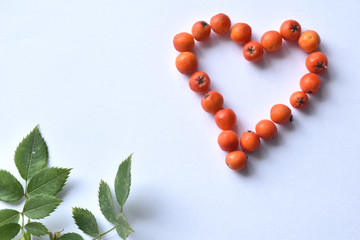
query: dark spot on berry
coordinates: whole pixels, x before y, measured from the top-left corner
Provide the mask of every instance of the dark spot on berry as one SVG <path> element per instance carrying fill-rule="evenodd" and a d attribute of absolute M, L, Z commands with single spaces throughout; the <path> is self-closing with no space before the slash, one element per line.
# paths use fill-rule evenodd
<path fill-rule="evenodd" d="M 327 67 L 322 63 L 324 62 L 318 62 L 316 66 L 317 69 L 322 69 Z"/>
<path fill-rule="evenodd" d="M 204 28 L 208 26 L 208 25 L 205 21 L 201 21 L 202 28 L 203 26 Z"/>
<path fill-rule="evenodd" d="M 253 54 L 255 51 L 253 47 L 251 46 L 249 47 L 248 47 L 247 51 L 251 54 Z"/>
<path fill-rule="evenodd" d="M 200 86 L 204 84 L 204 77 L 203 76 L 199 76 L 196 81 L 197 81 L 198 85 Z"/>
<path fill-rule="evenodd" d="M 303 98 L 298 98 L 297 103 L 300 103 L 298 104 L 303 105 L 305 103 L 305 99 Z"/>
<path fill-rule="evenodd" d="M 297 33 L 299 30 L 299 26 L 296 24 L 292 24 L 294 25 L 291 25 L 290 29 L 293 33 Z"/>

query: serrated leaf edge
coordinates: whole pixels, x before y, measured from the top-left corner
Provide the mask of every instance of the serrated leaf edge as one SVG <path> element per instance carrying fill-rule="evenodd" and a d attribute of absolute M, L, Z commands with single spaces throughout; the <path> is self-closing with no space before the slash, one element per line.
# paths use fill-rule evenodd
<path fill-rule="evenodd" d="M 120 168 L 121 168 L 121 166 L 127 162 L 129 162 L 129 170 L 128 168 L 129 176 L 129 185 L 126 196 L 125 197 L 123 201 L 123 203 L 121 203 L 121 199 L 119 199 L 120 197 L 118 195 L 119 193 L 116 187 L 116 183 L 115 185 L 115 191 L 116 199 L 118 203 L 121 207 L 121 213 L 123 210 L 123 208 L 127 200 L 130 193 L 131 185 L 131 177 L 132 161 L 132 157 L 133 153 L 126 158 L 126 159 L 120 163 L 115 179 L 115 183 L 117 182 L 117 180 Z"/>
<path fill-rule="evenodd" d="M 73 216 L 72 216 L 75 221 L 75 223 L 81 231 L 82 231 L 86 234 L 92 236 L 96 237 L 94 236 L 96 235 L 91 235 L 82 230 L 79 225 L 77 220 L 74 215 L 74 211 L 79 211 L 77 210 L 85 211 L 91 214 L 95 221 L 96 225 L 96 230 L 98 235 L 100 234 L 97 222 L 95 217 L 93 213 L 89 210 L 85 208 L 78 207 L 74 207 L 73 206 L 72 211 Z"/>
<path fill-rule="evenodd" d="M 111 194 L 112 194 L 109 186 L 104 180 L 101 180 L 99 185 L 98 194 L 98 200 L 100 209 L 104 217 L 110 222 L 114 224 L 116 224 L 116 215 L 114 205 L 113 198 Z M 100 204 L 100 188 L 102 184 L 105 184 L 106 186 L 109 190 L 110 191 L 111 199 L 110 199 L 113 212 L 113 215 L 114 219 L 112 220 L 108 218 L 108 215 L 107 217 L 105 213 L 104 215 L 104 211 L 102 207 L 102 204 Z"/>
<path fill-rule="evenodd" d="M 0 169 L 0 173 L 2 171 L 7 173 L 16 180 L 19 185 L 20 187 L 21 185 L 21 191 L 22 189 L 21 193 L 22 197 L 20 197 L 20 198 L 13 201 L 6 201 L 2 200 L 0 201 L 9 202 L 13 202 L 18 201 L 23 198 L 25 193 L 24 194 L 24 189 L 22 185 L 18 179 L 10 172 L 6 170 L 2 169 Z M 16 189 L 10 188 L 6 188 L 9 189 L 14 190 Z M 15 191 L 13 192 L 18 192 L 16 191 Z M 19 191 L 18 193 L 20 193 Z"/>
<path fill-rule="evenodd" d="M 40 218 L 31 218 L 34 219 L 42 219 L 51 215 L 63 201 L 60 199 L 50 195 L 44 194 L 39 194 L 35 195 L 29 198 L 28 201 L 31 199 L 41 195 L 46 196 L 52 197 L 53 198 L 59 200 L 59 201 L 53 210 L 45 216 Z M 48 204 L 46 204 L 39 207 L 38 208 L 54 204 L 52 203 Z M 27 216 L 26 213 L 25 208 L 26 204 L 25 203 L 23 211 L 26 216 Z M 35 209 L 30 210 L 32 211 Z"/>
<path fill-rule="evenodd" d="M 49 231 L 46 226 L 39 222 L 30 222 L 28 223 L 24 226 L 27 231 L 28 229 L 28 233 L 29 231 L 32 235 L 36 236 L 39 236 L 46 235 L 48 232 Z M 34 233 L 33 233 L 30 231 L 29 230 L 27 227 L 29 224 L 39 224 L 46 229 L 46 232 L 43 234 L 38 235 Z"/>
<path fill-rule="evenodd" d="M 50 168 L 46 168 L 42 169 L 33 176 L 34 178 L 37 174 L 41 174 L 42 171 L 46 171 L 48 169 L 59 169 L 66 170 L 63 174 L 67 174 L 67 178 L 66 176 L 64 183 L 59 190 L 55 195 L 47 194 L 51 196 L 56 196 L 63 188 L 65 185 L 68 178 L 69 178 L 70 172 L 73 169 L 71 168 L 66 168 L 56 167 L 52 167 Z M 40 188 L 42 187 L 37 187 L 39 188 L 33 189 L 33 190 L 28 192 L 28 195 L 31 195 L 31 193 L 35 191 Z M 48 183 L 61 176 L 62 176 L 62 174 L 60 175 L 51 179 L 52 180 L 48 182 Z M 29 183 L 30 185 L 30 183 L 32 179 L 30 179 Z M 35 196 L 39 194 L 37 194 L 36 195 L 32 195 Z M 42 186 L 44 186 L 43 184 Z"/>

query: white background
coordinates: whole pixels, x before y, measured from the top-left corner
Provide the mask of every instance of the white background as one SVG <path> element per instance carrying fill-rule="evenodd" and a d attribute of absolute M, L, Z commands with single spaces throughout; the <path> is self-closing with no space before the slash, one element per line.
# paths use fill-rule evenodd
<path fill-rule="evenodd" d="M 49 166 L 73 167 L 67 186 L 60 195 L 64 201 L 52 215 L 42 221 L 52 231 L 78 231 L 71 217 L 71 207 L 78 206 L 90 209 L 96 215 L 102 233 L 111 227 L 102 216 L 97 205 L 97 191 L 99 180 L 103 179 L 112 185 L 119 163 L 133 152 L 132 189 L 124 212 L 135 232 L 130 236 L 130 240 L 238 239 L 360 239 L 360 195 L 359 94 L 359 4 L 356 0 L 348 1 L 217 1 L 100 1 L 79 0 L 5 1 L 0 2 L 0 166 L 19 177 L 13 161 L 14 152 L 19 141 L 38 124 L 49 146 L 50 156 Z M 292 111 L 296 122 L 280 127 L 277 139 L 263 143 L 257 152 L 249 155 L 248 167 L 240 173 L 228 169 L 224 162 L 225 155 L 216 144 L 219 131 L 210 115 L 203 111 L 200 105 L 201 96 L 191 91 L 187 84 L 188 76 L 178 73 L 174 64 L 177 54 L 172 45 L 172 38 L 177 32 L 190 31 L 192 24 L 199 20 L 209 21 L 211 16 L 224 11 L 234 22 L 246 22 L 253 28 L 253 40 L 258 40 L 266 30 L 278 30 L 282 22 L 288 19 L 297 19 L 304 30 L 314 29 L 322 38 L 321 49 L 329 58 L 329 70 L 321 75 L 323 84 L 320 92 L 310 98 L 308 109 Z M 260 119 L 268 118 L 271 106 L 277 103 L 287 103 L 291 93 L 299 89 L 298 81 L 307 72 L 304 62 L 307 55 L 294 44 L 285 43 L 279 52 L 265 55 L 260 63 L 252 64 L 243 59 L 241 46 L 229 41 L 229 36 L 220 38 L 213 34 L 207 43 L 195 45 L 200 68 L 211 76 L 213 89 L 223 93 L 226 107 L 231 107 L 238 115 L 238 133 L 253 128 Z M 113 231 L 103 239 L 119 239 Z M 1 202 L 0 208 L 15 207 Z"/>

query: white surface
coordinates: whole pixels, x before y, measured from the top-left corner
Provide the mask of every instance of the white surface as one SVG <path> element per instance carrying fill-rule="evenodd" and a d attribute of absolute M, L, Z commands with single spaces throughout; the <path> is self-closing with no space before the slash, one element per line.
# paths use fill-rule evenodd
<path fill-rule="evenodd" d="M 16 173 L 13 154 L 18 142 L 38 123 L 50 149 L 50 166 L 70 167 L 74 169 L 61 196 L 64 201 L 55 213 L 42 221 L 52 230 L 77 231 L 71 217 L 71 206 L 86 207 L 96 213 L 102 232 L 109 228 L 97 207 L 97 189 L 99 181 L 103 179 L 112 184 L 118 164 L 133 151 L 133 185 L 124 211 L 134 231 L 129 240 L 236 239 L 359 239 L 360 208 L 359 118 L 359 32 L 356 28 L 359 22 L 359 5 L 357 1 L 301 1 L 297 3 L 286 1 L 194 1 L 186 0 L 177 2 L 169 1 L 45 1 L 0 1 L 0 154 L 1 168 Z M 294 111 L 295 122 L 288 126 L 280 126 L 277 139 L 264 143 L 256 153 L 250 154 L 248 167 L 242 174 L 229 170 L 224 163 L 225 153 L 221 151 L 216 142 L 219 131 L 210 115 L 201 110 L 200 96 L 190 91 L 187 85 L 187 78 L 176 71 L 174 63 L 177 54 L 172 45 L 172 38 L 176 33 L 190 30 L 193 23 L 199 20 L 209 21 L 211 16 L 224 11 L 234 22 L 247 22 L 253 29 L 253 39 L 258 40 L 263 32 L 273 29 L 278 30 L 283 21 L 291 18 L 299 21 L 303 28 L 316 30 L 322 38 L 321 50 L 329 57 L 329 70 L 322 75 L 323 85 L 319 93 L 311 97 L 311 103 L 305 111 Z M 306 71 L 304 64 L 306 55 L 294 45 L 285 44 L 279 53 L 265 55 L 261 63 L 253 65 L 243 59 L 240 46 L 212 34 L 210 42 L 196 47 L 200 69 L 208 72 L 212 80 L 212 87 L 224 95 L 226 106 L 233 108 L 238 115 L 239 133 L 247 129 L 253 129 L 257 121 L 268 117 L 271 106 L 276 103 L 287 103 L 291 93 L 299 88 L 298 81 Z M 118 239 L 114 232 L 103 239 Z M 9 207 L 6 203 L 0 203 L 0 208 Z"/>

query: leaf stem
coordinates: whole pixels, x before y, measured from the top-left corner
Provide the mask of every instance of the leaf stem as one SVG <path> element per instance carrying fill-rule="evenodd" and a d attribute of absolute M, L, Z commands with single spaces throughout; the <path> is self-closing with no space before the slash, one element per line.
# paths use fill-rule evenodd
<path fill-rule="evenodd" d="M 99 239 L 103 236 L 112 231 L 117 228 L 116 227 L 115 225 L 114 227 L 107 231 L 101 234 L 97 237 L 92 239 L 93 240 Z"/>

